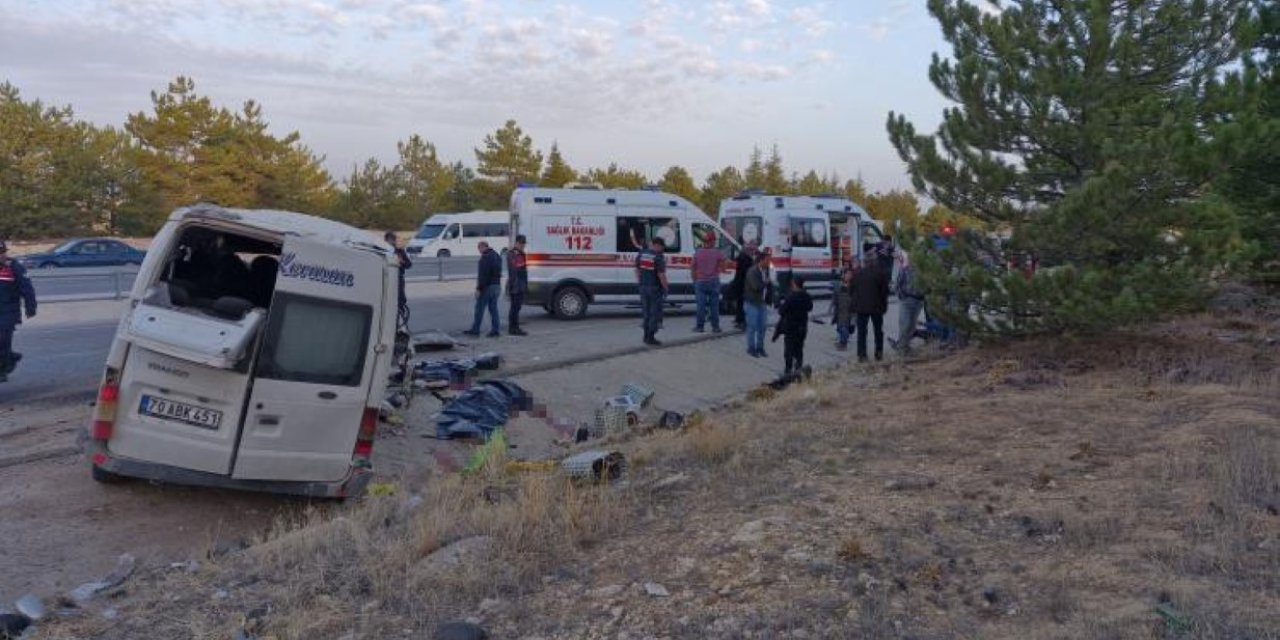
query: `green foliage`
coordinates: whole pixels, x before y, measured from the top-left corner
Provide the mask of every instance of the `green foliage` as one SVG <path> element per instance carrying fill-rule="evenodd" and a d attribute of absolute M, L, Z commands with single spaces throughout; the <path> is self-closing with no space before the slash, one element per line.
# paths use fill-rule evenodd
<path fill-rule="evenodd" d="M 1215 117 L 1239 112 L 1241 100 L 1210 101 L 1207 91 L 1239 53 L 1248 0 L 1164 0 L 1129 3 L 1023 0 L 1006 3 L 998 16 L 988 15 L 966 1 L 930 0 L 929 7 L 953 48 L 953 59 L 934 58 L 928 75 L 940 92 L 958 106 L 946 110 L 936 135 L 920 135 L 903 116 L 889 113 L 888 136 L 908 166 L 914 185 L 940 204 L 1012 232 L 1011 251 L 1032 251 L 1048 269 L 1022 287 L 1013 276 L 999 276 L 999 259 L 983 264 L 972 251 L 957 247 L 947 268 L 934 270 L 931 286 L 961 301 L 954 321 L 975 330 L 1028 331 L 1094 330 L 1153 318 L 1182 309 L 1203 295 L 1209 273 L 1234 259 L 1237 218 L 1234 208 L 1203 196 L 1217 171 L 1213 158 L 1229 161 L 1233 155 L 1215 144 Z M 983 320 L 974 325 L 970 312 Z"/>
<path fill-rule="evenodd" d="M 542 164 L 542 154 L 534 148 L 532 138 L 525 134 L 514 120 L 508 120 L 504 125 L 492 134 L 486 135 L 482 148 L 474 149 L 478 165 L 477 169 L 480 175 L 505 184 L 509 188 L 514 188 L 519 182 L 537 182 Z"/>
<path fill-rule="evenodd" d="M 884 193 L 878 193 L 867 196 L 864 206 L 874 219 L 883 223 L 886 233 L 893 234 L 895 229 L 918 227 L 922 221 L 919 201 L 915 195 L 907 191 L 901 190 L 891 190 Z"/>
<path fill-rule="evenodd" d="M 598 184 L 607 189 L 640 189 L 649 184 L 647 177 L 641 171 L 621 168 L 615 163 L 611 163 L 604 169 L 592 169 L 586 172 L 585 177 L 586 182 Z"/>
<path fill-rule="evenodd" d="M 86 124 L 75 121 L 70 107 L 49 107 L 38 101 L 24 102 L 17 88 L 7 82 L 0 85 L 0 213 L 0 237 L 34 237 L 88 232 L 100 223 L 101 205 L 113 203 L 113 189 L 117 184 L 107 170 L 96 162 L 97 153 L 115 153 L 113 133 L 99 132 Z"/>
<path fill-rule="evenodd" d="M 713 217 L 718 216 L 720 202 L 746 189 L 746 181 L 743 175 L 736 167 L 726 165 L 726 167 L 709 175 L 702 190 L 700 200 L 702 210 Z"/>
<path fill-rule="evenodd" d="M 658 185 L 661 190 L 670 193 L 683 197 L 696 205 L 700 200 L 701 192 L 695 184 L 692 177 L 686 169 L 680 166 L 671 166 L 664 174 Z"/>
<path fill-rule="evenodd" d="M 547 157 L 547 161 L 540 180 L 540 186 L 558 188 L 570 183 L 577 182 L 579 178 L 577 173 L 563 158 L 557 144 L 553 143 L 552 147 Z"/>

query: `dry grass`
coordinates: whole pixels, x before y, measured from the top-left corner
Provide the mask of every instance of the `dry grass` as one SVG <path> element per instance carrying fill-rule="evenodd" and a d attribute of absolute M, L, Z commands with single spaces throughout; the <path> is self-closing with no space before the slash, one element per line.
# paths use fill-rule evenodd
<path fill-rule="evenodd" d="M 1205 316 L 1134 334 L 1084 341 L 1018 342 L 965 351 L 950 358 L 835 372 L 778 392 L 763 393 L 681 432 L 660 431 L 620 444 L 634 465 L 624 486 L 580 486 L 548 473 L 505 474 L 500 459 L 475 476 L 399 481 L 426 499 L 419 511 L 404 513 L 404 495 L 369 500 L 337 518 L 320 511 L 194 577 L 163 577 L 124 614 L 149 625 L 53 626 L 49 637 L 97 637 L 226 637 L 236 615 L 267 600 L 277 608 L 269 627 L 279 638 L 400 637 L 407 628 L 420 635 L 441 620 L 474 614 L 486 597 L 509 602 L 509 611 L 481 615 L 495 637 L 618 637 L 725 638 L 755 637 L 1070 638 L 1280 638 L 1280 356 L 1269 340 L 1280 328 L 1278 318 Z M 650 580 L 666 584 L 673 596 L 650 599 L 639 587 Z M 209 604 L 214 587 L 233 592 L 226 604 Z M 157 594 L 189 594 L 170 601 Z"/>

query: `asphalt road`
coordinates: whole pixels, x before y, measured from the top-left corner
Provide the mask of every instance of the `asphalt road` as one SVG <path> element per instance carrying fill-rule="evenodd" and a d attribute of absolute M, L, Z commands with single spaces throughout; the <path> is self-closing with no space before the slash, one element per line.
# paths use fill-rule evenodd
<path fill-rule="evenodd" d="M 132 288 L 136 267 L 121 268 L 119 277 L 113 273 L 103 273 L 104 269 L 64 269 L 32 270 L 33 281 L 39 297 L 48 301 L 71 298 L 88 299 L 99 297 L 106 299 L 112 298 L 118 290 L 126 294 Z M 442 260 L 431 258 L 417 260 L 414 266 L 406 275 L 409 279 L 422 281 L 437 280 L 452 280 L 475 276 L 477 258 L 460 257 Z"/>

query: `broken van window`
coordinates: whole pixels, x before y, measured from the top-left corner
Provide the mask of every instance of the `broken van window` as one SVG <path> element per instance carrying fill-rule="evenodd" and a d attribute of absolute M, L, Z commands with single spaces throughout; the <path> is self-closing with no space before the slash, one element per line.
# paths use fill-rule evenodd
<path fill-rule="evenodd" d="M 251 308 L 269 308 L 279 268 L 280 246 L 275 243 L 199 226 L 182 229 L 157 288 L 164 289 L 170 306 L 192 308 L 212 316 L 227 319 L 239 319 Z"/>
<path fill-rule="evenodd" d="M 369 306 L 281 292 L 271 315 L 258 359 L 258 376 L 264 378 L 307 383 L 347 386 L 358 386 L 361 381 L 368 344 L 372 310 Z"/>

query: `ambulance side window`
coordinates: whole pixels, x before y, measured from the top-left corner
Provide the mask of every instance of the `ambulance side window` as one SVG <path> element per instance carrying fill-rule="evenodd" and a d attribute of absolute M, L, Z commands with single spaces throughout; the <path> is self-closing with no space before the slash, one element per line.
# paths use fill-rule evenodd
<path fill-rule="evenodd" d="M 790 228 L 791 234 L 791 245 L 795 247 L 806 248 L 823 247 L 827 246 L 828 241 L 825 221 L 819 218 L 791 218 Z"/>
<path fill-rule="evenodd" d="M 619 216 L 617 220 L 617 252 L 636 252 L 647 246 L 652 239 L 656 237 L 662 238 L 666 244 L 666 253 L 680 253 L 681 249 L 679 221 L 674 218 L 665 217 L 657 218 Z"/>

